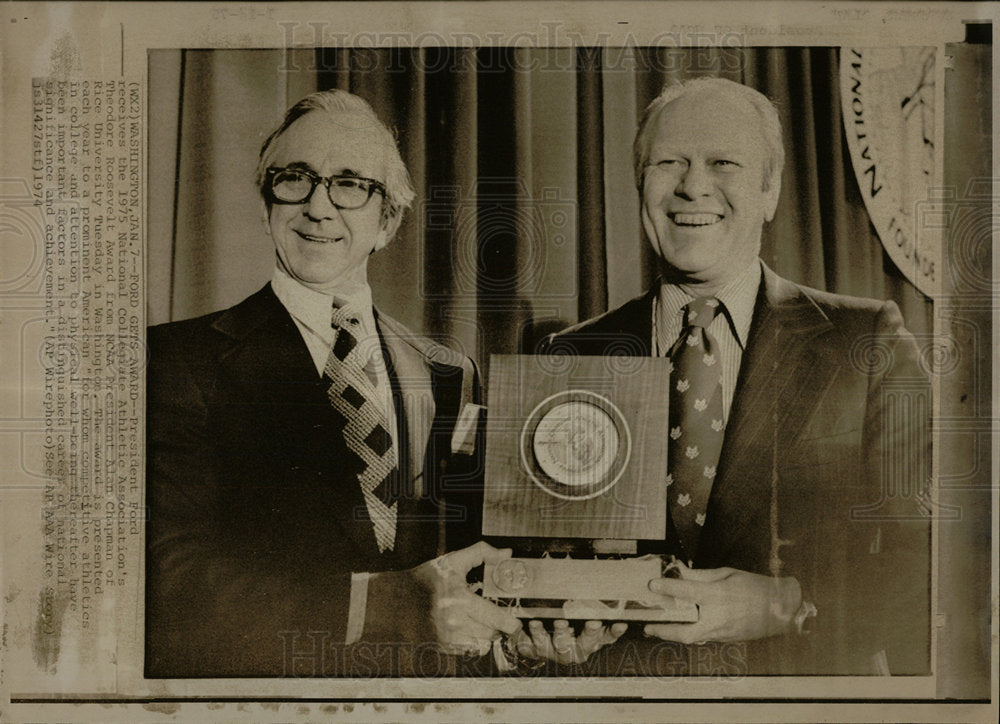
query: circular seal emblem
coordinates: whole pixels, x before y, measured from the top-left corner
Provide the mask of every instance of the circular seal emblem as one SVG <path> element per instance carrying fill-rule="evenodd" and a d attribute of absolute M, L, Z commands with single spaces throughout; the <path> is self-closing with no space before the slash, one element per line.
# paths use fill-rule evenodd
<path fill-rule="evenodd" d="M 514 594 L 525 589 L 530 582 L 531 575 L 524 563 L 516 560 L 503 560 L 494 569 L 492 577 L 494 583 L 501 592 Z"/>
<path fill-rule="evenodd" d="M 549 494 L 568 499 L 587 499 L 603 493 L 616 483 L 626 467 L 630 451 L 630 434 L 623 415 L 611 401 L 601 395 L 585 390 L 569 390 L 552 396 L 541 402 L 530 414 L 522 431 L 521 453 L 523 466 L 533 481 Z"/>
<path fill-rule="evenodd" d="M 956 202 L 942 192 L 936 162 L 940 157 L 940 145 L 935 148 L 936 88 L 945 78 L 935 45 L 891 48 L 842 48 L 841 53 L 841 96 L 844 131 L 858 186 L 871 220 L 886 252 L 900 271 L 923 293 L 935 299 L 941 292 L 940 270 L 948 207 Z"/>
<path fill-rule="evenodd" d="M 533 449 L 536 460 L 544 473 L 558 482 L 571 487 L 585 487 L 605 479 L 614 461 L 619 445 L 619 437 L 613 419 L 597 406 L 581 401 L 560 403 L 548 411 L 539 421 L 533 437 Z"/>

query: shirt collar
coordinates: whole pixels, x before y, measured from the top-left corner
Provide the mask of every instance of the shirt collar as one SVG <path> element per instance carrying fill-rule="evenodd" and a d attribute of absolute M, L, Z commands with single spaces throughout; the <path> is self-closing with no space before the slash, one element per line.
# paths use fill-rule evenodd
<path fill-rule="evenodd" d="M 724 306 L 732 330 L 741 347 L 745 349 L 762 274 L 759 260 L 755 260 L 735 279 L 719 292 L 716 296 Z M 669 320 L 681 315 L 684 306 L 695 298 L 676 285 L 667 283 L 661 283 L 659 294 L 659 302 L 663 319 Z"/>
<path fill-rule="evenodd" d="M 273 271 L 271 283 L 276 296 L 294 318 L 315 333 L 324 336 L 331 336 L 331 314 L 334 298 L 343 303 L 351 303 L 360 312 L 360 320 L 366 331 L 371 332 L 375 330 L 374 315 L 372 309 L 372 298 L 370 286 L 366 284 L 354 285 L 347 289 L 337 291 L 332 295 L 319 292 L 305 286 L 293 278 L 277 264 Z"/>

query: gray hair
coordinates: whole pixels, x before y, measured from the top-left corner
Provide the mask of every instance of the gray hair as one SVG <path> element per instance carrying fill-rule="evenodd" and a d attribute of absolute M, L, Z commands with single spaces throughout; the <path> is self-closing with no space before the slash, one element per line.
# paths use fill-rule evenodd
<path fill-rule="evenodd" d="M 395 136 L 382 122 L 368 103 L 360 97 L 343 90 L 335 89 L 313 93 L 301 99 L 287 110 L 281 123 L 267 138 L 261 148 L 256 169 L 255 180 L 258 190 L 262 190 L 271 155 L 270 151 L 276 140 L 298 119 L 312 111 L 323 112 L 331 115 L 344 112 L 353 113 L 371 120 L 380 145 L 386 150 L 387 169 L 385 182 L 386 194 L 382 211 L 382 218 L 390 239 L 398 228 L 404 211 L 409 208 L 415 196 L 409 173 L 401 157 Z"/>
<path fill-rule="evenodd" d="M 633 160 L 636 185 L 641 190 L 652 141 L 656 134 L 659 118 L 666 105 L 683 96 L 696 93 L 717 92 L 748 102 L 756 111 L 767 150 L 764 165 L 763 191 L 767 191 L 775 179 L 780 180 L 785 158 L 780 121 L 776 107 L 765 95 L 745 85 L 726 79 L 714 77 L 704 77 L 666 85 L 661 92 L 646 108 L 639 126 L 633 146 Z"/>

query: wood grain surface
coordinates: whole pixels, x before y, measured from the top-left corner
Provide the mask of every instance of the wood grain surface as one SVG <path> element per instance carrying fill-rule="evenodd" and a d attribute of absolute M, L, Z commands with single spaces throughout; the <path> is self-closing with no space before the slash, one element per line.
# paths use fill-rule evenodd
<path fill-rule="evenodd" d="M 665 485 L 668 424 L 668 361 L 662 358 L 498 355 L 492 357 L 488 396 L 487 447 L 483 531 L 484 535 L 570 538 L 659 539 L 666 535 L 666 490 Z M 555 496 L 533 480 L 521 457 L 521 436 L 526 421 L 537 406 L 552 395 L 569 390 L 585 390 L 607 398 L 619 410 L 627 426 L 631 448 L 629 458 L 618 481 L 604 493 L 585 500 L 565 500 Z"/>

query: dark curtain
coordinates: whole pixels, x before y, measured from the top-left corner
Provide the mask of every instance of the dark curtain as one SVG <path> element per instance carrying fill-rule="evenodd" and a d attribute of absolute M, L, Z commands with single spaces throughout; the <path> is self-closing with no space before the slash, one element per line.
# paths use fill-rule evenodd
<path fill-rule="evenodd" d="M 487 369 L 490 354 L 528 351 L 538 336 L 620 304 L 651 285 L 651 250 L 642 235 L 631 163 L 631 142 L 641 111 L 666 82 L 704 75 L 724 76 L 759 89 L 777 104 L 785 131 L 786 161 L 777 216 L 766 228 L 761 256 L 781 275 L 820 289 L 897 301 L 912 332 L 929 335 L 932 328 L 931 302 L 906 281 L 883 251 L 857 189 L 842 129 L 837 49 L 833 48 L 469 48 L 169 51 L 150 52 L 150 176 L 149 321 L 154 323 L 193 316 L 236 303 L 267 281 L 274 262 L 251 177 L 260 144 L 289 104 L 313 89 L 342 88 L 364 97 L 398 134 L 402 153 L 413 177 L 418 199 L 393 242 L 371 260 L 370 278 L 378 307 L 414 329 L 463 350 Z"/>

